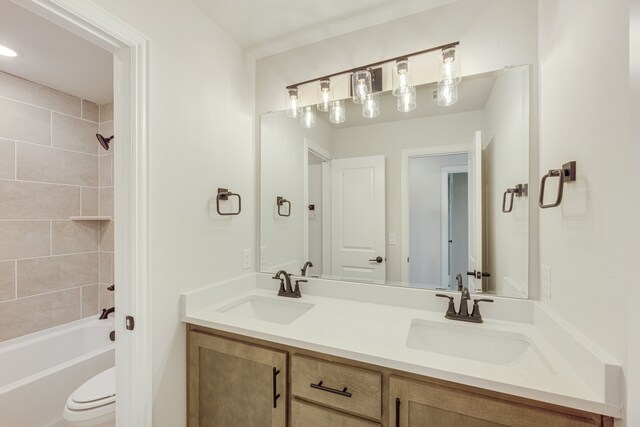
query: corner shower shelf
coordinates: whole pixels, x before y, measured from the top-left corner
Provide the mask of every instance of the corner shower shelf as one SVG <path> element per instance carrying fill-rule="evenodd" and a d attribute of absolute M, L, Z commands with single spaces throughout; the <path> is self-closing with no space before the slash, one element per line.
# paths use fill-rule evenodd
<path fill-rule="evenodd" d="M 111 221 L 114 219 L 110 216 L 72 216 L 68 219 L 75 221 Z"/>

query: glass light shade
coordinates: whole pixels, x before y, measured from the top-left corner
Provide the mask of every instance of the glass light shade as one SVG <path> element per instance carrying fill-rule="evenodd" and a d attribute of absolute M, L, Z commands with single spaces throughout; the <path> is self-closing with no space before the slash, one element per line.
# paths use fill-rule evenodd
<path fill-rule="evenodd" d="M 328 112 L 329 110 L 332 98 L 331 88 L 329 79 L 320 80 L 318 87 L 318 97 L 320 101 L 317 106 L 317 109 L 322 112 Z"/>
<path fill-rule="evenodd" d="M 454 46 L 441 50 L 441 57 L 442 62 L 441 73 L 439 83 L 452 83 L 456 84 L 461 81 L 460 54 L 458 47 Z"/>
<path fill-rule="evenodd" d="M 315 111 L 314 111 L 312 106 L 307 106 L 303 108 L 303 110 L 301 120 L 302 127 L 307 129 L 312 128 L 316 126 L 316 116 Z"/>
<path fill-rule="evenodd" d="M 437 97 L 437 101 L 439 106 L 449 106 L 453 105 L 458 102 L 458 85 L 452 83 L 442 82 L 438 84 Z"/>
<path fill-rule="evenodd" d="M 380 113 L 379 98 L 379 93 L 372 93 L 367 95 L 362 105 L 362 113 L 363 117 L 368 118 L 373 118 L 378 117 Z"/>
<path fill-rule="evenodd" d="M 286 98 L 287 106 L 286 113 L 288 117 L 292 118 L 296 118 L 300 117 L 302 110 L 299 105 L 298 92 L 298 88 L 290 88 L 286 90 Z"/>
<path fill-rule="evenodd" d="M 406 92 L 410 91 L 413 86 L 410 71 L 410 64 L 408 59 L 403 59 L 396 62 L 393 67 L 392 79 L 393 87 L 392 92 L 394 96 L 400 96 Z"/>
<path fill-rule="evenodd" d="M 416 89 L 417 88 L 413 87 L 409 90 L 407 90 L 397 97 L 397 107 L 398 111 L 403 112 L 408 112 L 413 111 L 417 107 L 416 94 Z"/>
<path fill-rule="evenodd" d="M 372 90 L 372 76 L 370 70 L 360 70 L 352 73 L 352 98 L 354 103 L 358 104 L 362 104 L 366 99 L 367 95 L 371 94 Z"/>
<path fill-rule="evenodd" d="M 346 118 L 345 101 L 343 100 L 338 100 L 331 102 L 330 106 L 329 115 L 329 119 L 331 123 L 339 124 L 345 122 Z"/>

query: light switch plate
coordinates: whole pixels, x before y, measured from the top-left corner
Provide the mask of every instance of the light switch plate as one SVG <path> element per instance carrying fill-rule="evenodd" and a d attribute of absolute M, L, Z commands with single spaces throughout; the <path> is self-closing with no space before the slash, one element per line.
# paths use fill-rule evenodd
<path fill-rule="evenodd" d="M 243 269 L 247 269 L 251 267 L 251 249 L 244 249 L 243 252 Z"/>
<path fill-rule="evenodd" d="M 541 265 L 541 292 L 544 297 L 551 300 L 551 267 L 546 265 Z"/>
<path fill-rule="evenodd" d="M 388 244 L 391 245 L 395 245 L 396 243 L 396 233 L 389 233 L 388 238 Z"/>

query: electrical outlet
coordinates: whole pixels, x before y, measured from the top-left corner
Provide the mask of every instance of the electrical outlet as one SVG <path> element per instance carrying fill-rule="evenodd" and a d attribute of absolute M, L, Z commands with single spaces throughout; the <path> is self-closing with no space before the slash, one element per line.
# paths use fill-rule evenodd
<path fill-rule="evenodd" d="M 251 267 L 251 249 L 244 249 L 243 252 L 243 269 L 247 269 Z"/>
<path fill-rule="evenodd" d="M 262 246 L 260 250 L 260 264 L 262 265 L 266 265 L 267 261 L 266 248 L 265 246 Z"/>
<path fill-rule="evenodd" d="M 551 299 L 551 267 L 546 265 L 541 265 L 541 291 L 542 295 L 548 299 Z"/>
<path fill-rule="evenodd" d="M 395 245 L 396 243 L 396 233 L 389 233 L 388 238 L 388 244 L 391 245 Z"/>

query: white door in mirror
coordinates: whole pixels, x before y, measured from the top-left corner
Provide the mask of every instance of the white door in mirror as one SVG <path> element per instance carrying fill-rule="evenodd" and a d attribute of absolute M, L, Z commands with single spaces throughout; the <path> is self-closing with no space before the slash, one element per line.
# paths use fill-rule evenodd
<path fill-rule="evenodd" d="M 386 274 L 385 259 L 386 255 L 385 250 L 386 233 L 385 220 L 385 156 L 363 157 L 331 160 L 332 174 L 331 186 L 332 220 L 332 275 L 349 280 L 366 281 L 376 283 L 385 283 Z"/>
<path fill-rule="evenodd" d="M 476 131 L 469 151 L 468 162 L 468 203 L 469 217 L 468 231 L 469 235 L 468 240 L 468 272 L 482 272 L 482 231 L 483 217 L 482 194 L 483 185 L 482 180 L 482 138 L 481 131 Z M 478 278 L 474 275 L 467 275 L 469 292 L 482 292 L 482 277 Z"/>

